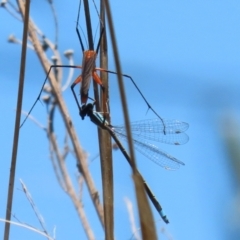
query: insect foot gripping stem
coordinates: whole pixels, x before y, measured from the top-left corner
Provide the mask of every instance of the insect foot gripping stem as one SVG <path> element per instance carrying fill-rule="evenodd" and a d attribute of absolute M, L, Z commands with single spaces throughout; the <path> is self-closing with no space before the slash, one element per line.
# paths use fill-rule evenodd
<path fill-rule="evenodd" d="M 82 120 L 84 120 L 85 116 L 89 115 L 88 116 L 93 112 L 93 105 L 95 105 L 90 103 L 86 105 L 85 103 L 79 110 L 80 110 L 79 112 L 80 117 L 81 115 Z"/>
<path fill-rule="evenodd" d="M 86 104 L 84 104 L 79 110 L 79 114 L 81 117 L 83 121 L 88 112 L 88 108 Z"/>

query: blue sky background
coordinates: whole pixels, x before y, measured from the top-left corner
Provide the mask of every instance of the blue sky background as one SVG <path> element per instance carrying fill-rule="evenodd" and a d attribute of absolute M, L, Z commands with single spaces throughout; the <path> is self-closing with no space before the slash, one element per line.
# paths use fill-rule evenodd
<path fill-rule="evenodd" d="M 161 203 L 170 221 L 170 225 L 165 225 L 153 209 L 158 231 L 159 239 L 167 239 L 160 231 L 163 226 L 174 240 L 197 239 L 240 239 L 239 218 L 238 182 L 223 137 L 224 119 L 234 119 L 239 123 L 240 89 L 239 73 L 240 61 L 240 1 L 207 1 L 153 1 L 112 1 L 111 5 L 123 72 L 132 76 L 154 109 L 164 118 L 177 119 L 189 123 L 190 127 L 187 132 L 190 138 L 189 142 L 182 146 L 167 146 L 159 144 L 160 148 L 184 162 L 185 166 L 176 171 L 167 171 L 159 167 L 141 155 L 137 153 L 137 163 L 140 170 Z M 56 225 L 57 239 L 84 239 L 85 235 L 75 210 L 69 198 L 58 185 L 49 157 L 49 149 L 45 133 L 28 119 L 20 133 L 18 158 L 13 208 L 13 212 L 21 221 L 35 226 L 39 226 L 29 204 L 20 188 L 20 178 L 24 181 L 32 195 L 38 208 L 45 220 L 47 227 L 50 233 Z M 0 9 L 0 27 L 1 31 L 0 64 L 1 159 L 0 176 L 1 187 L 0 210 L 0 218 L 5 218 L 5 211 L 14 126 L 21 52 L 20 46 L 7 43 L 8 36 L 12 34 L 21 39 L 22 24 L 10 16 L 4 9 Z M 115 239 L 131 239 L 131 232 L 128 215 L 124 201 L 124 197 L 130 198 L 136 206 L 131 177 L 131 170 L 120 152 L 114 152 L 115 216 Z M 69 88 L 64 94 L 75 127 L 83 147 L 89 155 L 90 169 L 96 185 L 101 194 L 101 183 L 99 159 L 90 161 L 98 152 L 97 132 L 95 127 L 88 119 L 81 121 Z M 68 49 L 73 49 L 75 64 L 81 64 L 82 55 L 75 29 L 78 5 L 78 1 L 55 4 L 59 23 L 59 48 L 61 53 Z M 45 75 L 34 52 L 29 49 L 27 57 L 26 79 L 24 93 L 23 109 L 28 111 L 38 95 Z M 31 15 L 35 22 L 50 40 L 54 38 L 54 24 L 49 5 L 44 1 L 40 2 L 32 0 L 31 5 Z M 156 117 L 150 111 L 146 114 L 148 108 L 127 78 L 125 84 L 129 109 L 132 121 Z M 121 124 L 123 120 L 116 79 L 110 75 L 111 112 L 112 123 Z M 85 187 L 84 206 L 97 240 L 105 238 Z M 18 227 L 12 226 L 11 239 L 42 239 L 39 235 Z M 42 124 L 46 123 L 45 107 L 38 103 L 32 113 Z M 57 137 L 61 142 L 65 132 L 63 123 L 56 120 Z M 66 163 L 72 176 L 77 172 L 74 159 L 70 156 Z M 109 41 L 109 69 L 114 70 L 111 46 Z M 97 30 L 97 15 L 93 8 L 92 14 L 93 30 Z M 85 33 L 85 22 L 81 21 L 80 25 Z M 0 232 L 3 232 L 4 224 L 0 222 Z M 137 219 L 136 207 L 134 212 Z"/>

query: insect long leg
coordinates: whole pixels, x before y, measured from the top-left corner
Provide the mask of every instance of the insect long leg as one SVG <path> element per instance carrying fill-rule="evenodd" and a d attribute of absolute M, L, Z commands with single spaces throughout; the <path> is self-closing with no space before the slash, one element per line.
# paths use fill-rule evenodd
<path fill-rule="evenodd" d="M 130 75 L 125 74 L 121 74 L 122 76 L 130 79 L 133 84 L 136 88 L 139 93 L 140 94 L 147 105 L 149 110 L 150 108 L 154 114 L 162 121 L 164 127 L 163 132 L 165 134 L 166 134 L 165 129 L 165 124 L 162 117 L 154 110 L 145 97 L 133 79 Z M 104 72 L 111 73 L 116 75 L 119 73 L 112 71 L 100 68 L 95 68 L 95 70 L 103 71 Z"/>
<path fill-rule="evenodd" d="M 81 75 L 79 76 L 78 77 L 73 83 L 71 86 L 71 89 L 76 102 L 79 110 L 81 109 L 80 105 L 77 98 L 76 94 L 74 90 L 74 88 L 76 85 L 77 84 L 81 82 L 82 80 L 82 76 Z"/>
<path fill-rule="evenodd" d="M 80 33 L 80 32 L 78 28 L 80 14 L 81 2 L 81 0 L 79 2 L 78 16 L 77 17 L 76 30 L 78 37 L 82 50 L 83 53 L 84 51 L 84 47 Z"/>
<path fill-rule="evenodd" d="M 98 53 L 100 47 L 101 41 L 104 31 L 105 31 L 104 26 L 102 26 L 102 27 L 99 40 L 97 45 L 96 52 Z"/>
<path fill-rule="evenodd" d="M 47 75 L 42 85 L 41 89 L 37 98 L 29 111 L 27 115 L 21 124 L 20 127 L 21 128 L 24 124 L 28 117 L 32 111 L 36 104 L 40 99 L 41 94 L 44 88 L 44 86 L 46 82 L 47 81 L 52 68 L 62 67 L 63 68 L 76 68 L 74 69 L 79 68 L 77 69 L 82 68 L 81 66 L 77 66 L 65 65 L 51 65 L 48 72 L 47 71 Z"/>

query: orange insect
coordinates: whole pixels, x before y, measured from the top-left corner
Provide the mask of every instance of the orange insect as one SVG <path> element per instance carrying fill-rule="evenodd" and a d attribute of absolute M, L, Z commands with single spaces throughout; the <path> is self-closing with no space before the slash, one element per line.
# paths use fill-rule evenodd
<path fill-rule="evenodd" d="M 81 105 L 85 105 L 87 103 L 88 95 L 89 87 L 90 89 L 91 78 L 104 89 L 102 82 L 96 71 L 106 71 L 104 72 L 108 71 L 100 68 L 96 69 L 96 60 L 100 45 L 101 40 L 104 32 L 104 27 L 102 26 L 99 40 L 97 46 L 96 50 L 85 50 L 84 47 L 80 32 L 78 28 L 80 12 L 81 4 L 81 0 L 79 4 L 79 5 L 77 21 L 76 26 L 76 31 L 80 42 L 81 48 L 83 53 L 82 66 L 72 65 L 51 65 L 43 84 L 39 94 L 37 98 L 20 127 L 23 125 L 33 109 L 37 102 L 39 100 L 45 84 L 48 79 L 50 73 L 53 67 L 54 68 L 78 68 L 82 69 L 81 75 L 78 76 L 71 86 L 72 91 L 77 104 L 78 108 L 81 109 L 81 107 L 77 98 L 74 88 L 78 83 L 81 83 L 80 93 Z"/>
<path fill-rule="evenodd" d="M 39 94 L 37 98 L 20 127 L 23 125 L 27 118 L 30 114 L 37 102 L 39 100 L 45 84 L 52 69 L 53 68 L 61 67 L 62 68 L 73 68 L 82 69 L 81 76 L 80 74 L 72 84 L 71 89 L 73 94 L 77 105 L 79 110 L 81 110 L 82 106 L 86 105 L 88 98 L 90 98 L 88 95 L 89 90 L 91 81 L 91 78 L 98 84 L 100 85 L 102 90 L 104 90 L 104 87 L 100 78 L 96 71 L 100 71 L 117 75 L 118 73 L 116 72 L 100 68 L 96 68 L 96 61 L 97 55 L 99 50 L 102 37 L 104 32 L 104 28 L 101 23 L 101 28 L 100 37 L 97 45 L 96 50 L 88 49 L 90 50 L 85 50 L 78 26 L 79 22 L 80 11 L 81 5 L 81 0 L 79 6 L 76 27 L 76 31 L 80 42 L 81 48 L 83 53 L 82 66 L 72 65 L 52 65 L 49 70 L 43 84 Z M 131 76 L 124 74 L 120 73 L 124 77 L 129 78 L 140 94 L 147 105 L 149 110 L 150 108 L 154 113 L 162 122 L 164 124 L 163 120 L 151 106 L 144 96 Z M 76 94 L 73 88 L 79 83 L 81 83 L 80 92 L 80 97 L 81 105 L 79 102 Z M 93 43 L 89 39 L 89 45 L 93 47 Z M 87 26 L 90 32 L 91 27 Z M 165 127 L 164 130 L 165 132 Z"/>
<path fill-rule="evenodd" d="M 81 1 L 80 1 L 77 20 L 76 31 L 79 39 L 83 54 L 82 66 L 78 68 L 82 68 L 82 74 L 79 76 L 77 78 L 73 83 L 71 86 L 72 91 L 77 104 L 80 110 L 80 108 L 81 108 L 76 95 L 74 91 L 74 86 L 75 88 L 76 84 L 81 83 L 80 93 L 81 99 L 81 104 L 83 105 L 87 103 L 88 95 L 89 87 L 90 89 L 91 78 L 104 89 L 102 82 L 96 71 L 96 70 L 100 70 L 101 72 L 101 69 L 96 69 L 96 60 L 100 45 L 102 37 L 104 32 L 104 28 L 101 23 L 101 31 L 99 40 L 97 46 L 96 50 L 85 50 L 84 47 L 83 43 L 78 27 L 81 4 Z"/>

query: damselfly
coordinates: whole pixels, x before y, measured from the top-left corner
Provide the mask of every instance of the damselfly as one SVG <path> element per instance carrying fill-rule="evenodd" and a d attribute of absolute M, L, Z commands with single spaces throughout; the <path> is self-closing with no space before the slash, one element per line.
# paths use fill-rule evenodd
<path fill-rule="evenodd" d="M 188 129 L 188 124 L 176 120 L 170 121 L 165 121 L 166 126 L 164 126 L 160 119 L 155 120 L 143 120 L 138 123 L 133 124 L 133 132 L 135 132 L 134 137 L 138 136 L 138 140 L 134 139 L 133 140 L 137 149 L 146 156 L 153 161 L 163 167 L 169 169 L 171 165 L 171 169 L 176 168 L 180 165 L 184 165 L 184 163 L 158 149 L 157 147 L 146 142 L 141 141 L 141 139 L 147 137 L 148 139 L 161 141 L 166 143 L 177 144 L 182 144 L 188 142 L 188 136 L 184 132 Z M 132 163 L 131 159 L 118 138 L 119 136 L 126 139 L 125 131 L 123 127 L 114 127 L 107 122 L 101 113 L 93 111 L 94 104 L 89 103 L 80 109 L 80 116 L 84 119 L 87 115 L 95 125 L 103 129 L 107 130 L 116 143 L 126 159 L 132 168 Z M 148 185 L 142 177 L 146 193 L 156 209 L 164 221 L 164 222 L 169 223 L 167 216 L 163 213 L 162 208 L 160 204 L 152 192 Z M 145 133 L 143 133 L 149 131 L 155 134 L 150 137 Z M 168 138 L 168 134 L 172 135 L 172 137 Z M 173 137 L 176 133 L 179 137 Z M 178 134 L 183 134 L 180 138 Z M 156 133 L 157 134 L 162 137 L 157 137 Z"/>
<path fill-rule="evenodd" d="M 173 170 L 178 169 L 182 165 L 186 165 L 181 161 L 161 150 L 156 146 L 148 141 L 150 140 L 169 144 L 178 145 L 184 144 L 188 142 L 189 138 L 185 132 L 189 126 L 187 123 L 176 120 L 171 120 L 161 119 L 157 119 L 143 120 L 131 123 L 131 127 L 134 145 L 137 150 L 155 163 L 164 168 L 169 170 Z M 100 113 L 93 111 L 93 104 L 88 104 L 85 108 L 81 110 L 81 115 L 83 119 L 87 114 L 95 124 L 102 128 L 107 127 L 113 133 L 117 136 L 127 141 L 125 126 L 113 126 L 108 123 Z"/>

